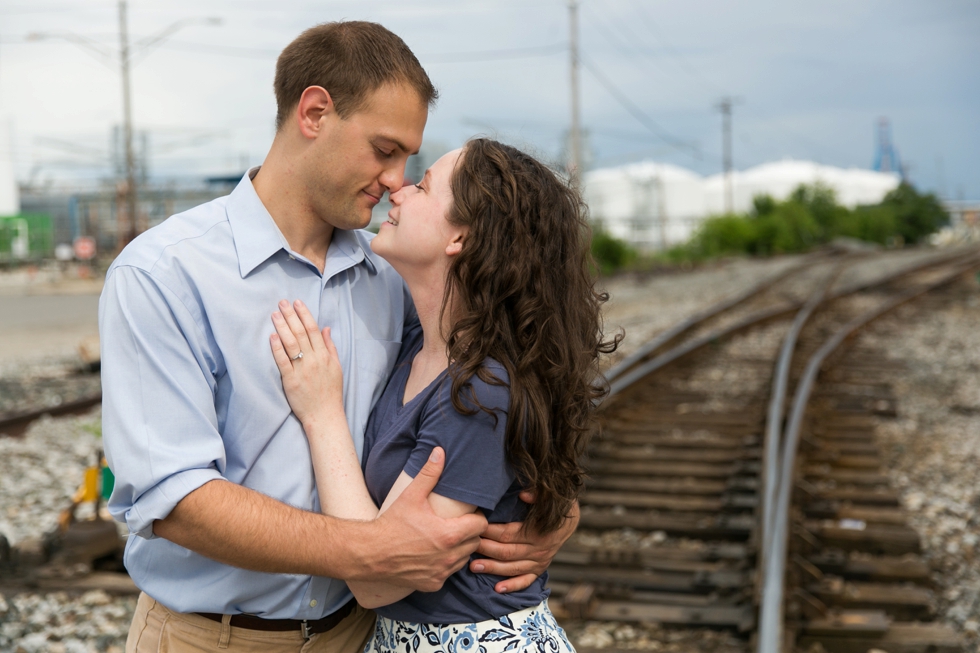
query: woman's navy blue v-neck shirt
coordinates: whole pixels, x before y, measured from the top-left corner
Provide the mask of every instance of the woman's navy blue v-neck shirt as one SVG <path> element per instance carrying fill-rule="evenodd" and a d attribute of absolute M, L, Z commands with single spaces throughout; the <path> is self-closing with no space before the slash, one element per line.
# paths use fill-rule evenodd
<path fill-rule="evenodd" d="M 422 330 L 418 329 L 406 337 L 390 380 L 372 413 L 366 429 L 364 471 L 367 488 L 375 503 L 380 507 L 402 470 L 414 478 L 425 464 L 432 449 L 440 445 L 446 452 L 445 469 L 434 491 L 442 496 L 478 506 L 491 523 L 506 523 L 524 520 L 528 507 L 517 497 L 521 489 L 505 454 L 505 432 L 510 388 L 488 384 L 474 376 L 471 381 L 474 396 L 484 407 L 494 410 L 497 419 L 481 410 L 473 415 L 462 415 L 451 405 L 451 378 L 445 372 L 403 406 L 402 401 L 413 358 L 422 347 Z M 473 573 L 464 568 L 450 577 L 440 591 L 428 593 L 418 591 L 395 603 L 375 609 L 380 616 L 416 623 L 449 624 L 479 622 L 537 605 L 548 596 L 546 573 L 525 590 L 508 594 L 496 593 L 493 586 L 504 577 Z M 508 376 L 503 366 L 490 358 L 484 364 L 494 375 L 506 383 Z M 464 405 L 470 393 L 463 391 Z"/>

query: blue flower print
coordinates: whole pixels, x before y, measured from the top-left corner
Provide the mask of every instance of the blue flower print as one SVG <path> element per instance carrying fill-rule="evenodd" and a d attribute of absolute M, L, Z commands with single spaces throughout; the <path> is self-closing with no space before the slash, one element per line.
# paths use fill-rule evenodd
<path fill-rule="evenodd" d="M 365 647 L 364 653 L 576 653 L 545 603 L 537 606 L 505 615 L 499 618 L 470 624 L 420 624 L 394 620 L 382 617 L 378 618 L 374 636 Z"/>
<path fill-rule="evenodd" d="M 477 643 L 478 635 L 476 624 L 465 624 L 455 635 L 447 648 L 449 653 L 466 653 L 472 650 Z"/>

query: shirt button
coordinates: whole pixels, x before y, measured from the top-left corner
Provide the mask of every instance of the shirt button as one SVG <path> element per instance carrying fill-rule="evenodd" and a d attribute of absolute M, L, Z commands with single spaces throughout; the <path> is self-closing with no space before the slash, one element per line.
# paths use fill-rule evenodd
<path fill-rule="evenodd" d="M 314 608 L 317 606 L 318 602 L 316 599 L 310 601 L 310 607 Z"/>

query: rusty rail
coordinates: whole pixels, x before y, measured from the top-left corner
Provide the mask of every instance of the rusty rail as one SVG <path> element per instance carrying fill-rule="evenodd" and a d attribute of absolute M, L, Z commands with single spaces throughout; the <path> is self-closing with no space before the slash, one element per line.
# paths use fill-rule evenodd
<path fill-rule="evenodd" d="M 776 506 L 766 515 L 767 521 L 763 529 L 769 532 L 763 557 L 762 582 L 762 594 L 757 653 L 779 653 L 783 646 L 783 615 L 785 576 L 790 516 L 790 499 L 796 467 L 795 463 L 799 445 L 801 426 L 817 377 L 824 362 L 848 337 L 886 313 L 930 291 L 950 283 L 967 272 L 980 268 L 980 258 L 973 255 L 964 262 L 958 261 L 953 270 L 938 279 L 903 293 L 852 320 L 830 337 L 807 362 L 805 370 L 797 386 L 785 432 L 782 436 L 782 461 L 773 491 Z"/>
<path fill-rule="evenodd" d="M 806 299 L 760 308 L 730 324 L 684 340 L 679 338 L 759 294 L 755 287 L 737 296 L 743 301 L 726 300 L 665 331 L 615 368 L 610 385 L 614 399 L 603 403 L 604 436 L 592 445 L 587 463 L 592 477 L 582 497 L 582 528 L 602 532 L 622 529 L 667 535 L 650 549 L 635 548 L 619 534 L 607 546 L 589 538 L 566 546 L 555 560 L 550 576 L 558 610 L 567 618 L 660 622 L 665 624 L 730 628 L 746 633 L 758 624 L 762 571 L 774 564 L 774 542 L 787 542 L 788 520 L 777 534 L 772 526 L 780 507 L 778 489 L 796 454 L 779 447 L 786 388 L 781 391 L 775 377 L 788 377 L 794 349 L 806 321 L 821 307 L 856 293 L 888 287 L 894 296 L 882 312 L 940 285 L 940 281 L 903 292 L 900 286 L 917 273 L 942 274 L 947 282 L 980 261 L 975 250 L 939 254 L 878 278 L 833 289 L 840 266 Z M 826 572 L 825 584 L 840 575 L 844 584 L 794 590 L 792 605 L 827 618 L 807 620 L 807 641 L 820 641 L 821 634 L 846 632 L 826 606 L 849 602 L 894 602 L 896 614 L 919 620 L 931 594 L 917 587 L 891 589 L 888 597 L 874 582 L 861 585 L 860 578 L 921 583 L 928 579 L 928 569 L 921 561 L 894 557 L 918 549 L 918 535 L 899 520 L 897 494 L 883 488 L 887 478 L 860 467 L 872 460 L 863 441 L 835 443 L 833 455 L 845 463 L 844 471 L 830 471 L 827 478 L 842 483 L 839 489 L 809 488 L 816 498 L 806 514 L 825 514 L 855 521 L 871 519 L 861 535 L 833 525 L 806 525 L 830 547 L 883 552 L 887 555 L 866 560 L 842 558 L 814 540 L 812 552 L 793 558 L 794 569 L 809 569 L 815 578 Z M 795 314 L 791 337 L 781 342 L 785 362 L 768 369 L 765 396 L 742 395 L 744 410 L 708 408 L 712 396 L 666 382 L 657 371 L 731 335 Z M 938 626 L 899 624 L 870 611 L 857 624 L 878 643 L 895 639 L 919 642 L 908 650 L 958 651 L 956 638 Z M 672 366 L 672 379 L 696 374 L 702 363 Z M 840 405 L 868 402 L 845 395 L 835 398 Z M 874 410 L 894 410 L 888 400 L 876 399 L 886 407 Z M 688 413 L 685 402 L 705 406 Z M 802 540 L 815 535 L 793 531 Z M 772 461 L 783 461 L 781 469 L 773 469 Z M 759 436 L 768 431 L 769 445 Z M 756 367 L 764 361 L 745 359 Z M 873 386 L 860 392 L 879 392 Z"/>
<path fill-rule="evenodd" d="M 82 413 L 101 403 L 103 395 L 99 392 L 76 400 L 53 406 L 10 414 L 0 416 L 0 436 L 15 436 L 23 434 L 32 423 L 45 415 L 49 415 L 53 417 Z"/>

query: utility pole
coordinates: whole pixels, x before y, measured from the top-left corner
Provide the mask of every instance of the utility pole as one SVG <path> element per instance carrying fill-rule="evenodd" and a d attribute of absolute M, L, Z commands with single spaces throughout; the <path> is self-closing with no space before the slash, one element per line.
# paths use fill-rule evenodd
<path fill-rule="evenodd" d="M 126 222 L 119 219 L 121 207 L 117 207 L 118 245 L 119 250 L 135 238 L 137 231 L 137 219 L 138 193 L 136 181 L 135 160 L 133 146 L 132 106 L 130 79 L 130 50 L 128 37 L 127 12 L 126 0 L 119 0 L 118 6 L 119 11 L 120 57 L 122 84 L 123 112 L 123 136 L 125 152 L 126 176 L 124 195 L 126 208 Z"/>
<path fill-rule="evenodd" d="M 578 11 L 578 0 L 569 0 L 570 40 L 570 80 L 571 102 L 570 157 L 568 167 L 569 179 L 572 186 L 578 188 L 581 182 L 581 163 L 582 159 L 579 96 Z"/>
<path fill-rule="evenodd" d="M 56 38 L 66 40 L 96 56 L 103 64 L 114 70 L 118 64 L 122 79 L 123 121 L 123 142 L 126 166 L 126 179 L 117 185 L 117 244 L 120 250 L 135 237 L 139 229 L 137 210 L 138 202 L 138 193 L 135 158 L 133 148 L 132 99 L 130 80 L 130 69 L 134 56 L 138 57 L 163 43 L 178 30 L 193 24 L 221 25 L 221 19 L 217 17 L 201 18 L 186 18 L 175 22 L 153 36 L 139 40 L 132 47 L 129 42 L 126 0 L 118 0 L 119 44 L 118 62 L 116 53 L 92 38 L 70 32 L 35 32 L 28 35 L 27 40 L 36 41 Z"/>
<path fill-rule="evenodd" d="M 735 102 L 734 98 L 726 95 L 716 106 L 722 114 L 723 120 L 723 152 L 722 159 L 724 178 L 724 210 L 726 214 L 731 214 L 734 210 L 732 179 L 732 149 L 731 124 L 732 108 Z"/>
<path fill-rule="evenodd" d="M 663 166 L 661 165 L 655 178 L 657 191 L 658 210 L 660 233 L 660 246 L 663 251 L 666 251 L 668 247 L 667 223 L 668 219 L 666 208 L 666 203 L 665 188 L 662 175 L 663 171 Z"/>

